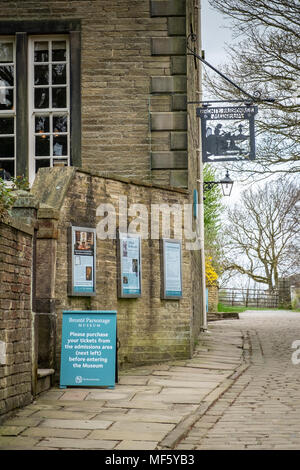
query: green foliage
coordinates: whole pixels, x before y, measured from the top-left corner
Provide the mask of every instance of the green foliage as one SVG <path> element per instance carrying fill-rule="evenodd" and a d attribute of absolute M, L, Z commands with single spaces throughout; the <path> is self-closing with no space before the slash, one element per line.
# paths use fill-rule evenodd
<path fill-rule="evenodd" d="M 15 190 L 29 190 L 29 183 L 27 178 L 23 176 L 18 176 L 15 178 L 11 178 L 10 182 L 13 184 L 9 186 L 6 181 L 0 178 L 0 221 L 4 221 L 6 217 L 10 215 L 10 211 L 14 203 L 16 197 Z"/>
<path fill-rule="evenodd" d="M 216 233 L 220 230 L 220 220 L 221 214 L 223 207 L 221 200 L 222 200 L 222 193 L 220 185 L 214 185 L 212 189 L 204 192 L 204 224 L 205 228 Z M 216 181 L 215 170 L 211 166 L 205 165 L 203 173 L 204 177 L 204 181 Z"/>
<path fill-rule="evenodd" d="M 20 175 L 15 178 L 10 179 L 13 183 L 13 189 L 20 190 L 29 190 L 29 183 L 28 178 Z"/>
<path fill-rule="evenodd" d="M 8 187 L 1 177 L 0 179 L 0 221 L 3 221 L 9 215 L 10 211 L 15 199 L 12 194 L 12 188 Z"/>
<path fill-rule="evenodd" d="M 218 303 L 218 312 L 229 313 L 233 312 L 237 313 L 241 313 L 247 310 L 247 308 L 246 307 L 238 306 L 227 306 L 221 303 Z"/>
<path fill-rule="evenodd" d="M 211 267 L 217 275 L 220 275 L 222 271 L 221 261 L 221 245 L 220 241 L 221 235 L 221 215 L 223 210 L 222 197 L 222 191 L 219 185 L 214 185 L 212 189 L 204 192 L 204 221 L 205 243 L 205 250 L 206 258 L 211 260 Z M 212 165 L 205 164 L 204 169 L 204 181 L 217 181 L 218 179 L 215 173 L 215 170 Z"/>

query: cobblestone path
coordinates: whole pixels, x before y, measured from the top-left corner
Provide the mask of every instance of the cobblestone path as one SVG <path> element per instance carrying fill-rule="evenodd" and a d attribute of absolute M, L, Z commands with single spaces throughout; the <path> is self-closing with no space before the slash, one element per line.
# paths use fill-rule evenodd
<path fill-rule="evenodd" d="M 248 311 L 240 315 L 240 320 L 227 320 L 220 322 L 218 326 L 225 329 L 242 330 L 244 334 L 249 336 L 250 342 L 249 360 L 250 366 L 193 427 L 185 438 L 177 445 L 176 449 L 193 449 L 197 450 L 206 449 L 300 449 L 300 364 L 293 364 L 292 356 L 300 358 L 297 350 L 292 348 L 292 343 L 300 338 L 300 313 L 284 311 Z"/>

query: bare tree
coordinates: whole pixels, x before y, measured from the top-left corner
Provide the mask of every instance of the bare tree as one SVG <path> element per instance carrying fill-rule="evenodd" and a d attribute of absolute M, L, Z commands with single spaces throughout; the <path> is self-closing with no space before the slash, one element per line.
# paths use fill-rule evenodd
<path fill-rule="evenodd" d="M 299 172 L 300 148 L 300 129 L 299 122 L 300 100 L 300 4 L 298 0 L 209 0 L 212 7 L 217 9 L 232 21 L 232 29 L 237 40 L 236 44 L 228 48 L 230 63 L 222 68 L 223 72 L 252 96 L 258 91 L 258 96 L 275 98 L 275 102 L 266 104 L 260 102 L 259 111 L 256 121 L 256 126 L 259 144 L 257 151 L 258 156 L 257 164 L 243 165 L 243 171 L 250 172 L 257 172 L 264 175 L 279 171 L 287 171 L 291 173 Z M 231 85 L 216 75 L 207 71 L 206 76 L 206 85 L 214 96 L 223 99 L 245 99 L 244 95 Z"/>
<path fill-rule="evenodd" d="M 241 204 L 236 204 L 233 209 L 228 209 L 228 222 L 224 231 L 226 243 L 224 247 L 224 271 L 245 274 L 258 283 L 266 284 L 271 291 L 278 286 L 279 277 L 299 273 L 300 268 L 299 259 L 300 251 L 297 236 L 299 232 L 299 213 L 300 193 L 299 186 L 292 181 L 288 181 L 285 177 L 269 182 L 257 190 L 249 189 L 243 192 L 241 196 Z"/>

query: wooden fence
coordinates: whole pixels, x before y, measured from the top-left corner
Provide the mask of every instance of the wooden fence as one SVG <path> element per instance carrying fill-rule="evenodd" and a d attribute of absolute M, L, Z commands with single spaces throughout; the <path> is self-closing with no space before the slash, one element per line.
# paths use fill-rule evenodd
<path fill-rule="evenodd" d="M 234 288 L 223 288 L 219 290 L 219 302 L 227 306 L 240 306 L 262 308 L 278 308 L 281 304 L 280 300 L 283 296 L 284 292 L 282 293 L 278 290 L 271 293 L 266 290 L 260 289 Z"/>

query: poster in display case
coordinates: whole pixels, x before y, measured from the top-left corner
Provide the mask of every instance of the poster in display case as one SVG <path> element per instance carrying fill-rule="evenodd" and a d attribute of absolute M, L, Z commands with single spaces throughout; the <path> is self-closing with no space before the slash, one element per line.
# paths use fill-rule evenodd
<path fill-rule="evenodd" d="M 68 241 L 69 245 L 69 295 L 78 296 L 91 296 L 96 294 L 96 230 L 91 228 L 72 226 L 70 228 Z"/>
<path fill-rule="evenodd" d="M 120 232 L 118 242 L 118 260 L 119 272 L 118 293 L 119 297 L 141 297 L 141 236 L 122 233 Z"/>
<path fill-rule="evenodd" d="M 168 239 L 161 239 L 161 249 L 162 271 L 162 299 L 178 299 L 182 298 L 182 265 L 181 242 L 180 240 Z"/>

